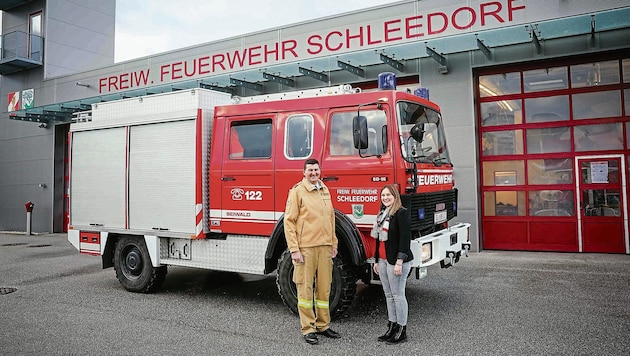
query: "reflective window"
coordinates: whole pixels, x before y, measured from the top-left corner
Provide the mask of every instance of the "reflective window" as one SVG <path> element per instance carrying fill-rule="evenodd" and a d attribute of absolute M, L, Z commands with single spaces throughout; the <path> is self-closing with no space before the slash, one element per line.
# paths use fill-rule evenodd
<path fill-rule="evenodd" d="M 527 141 L 527 151 L 529 154 L 560 152 L 571 152 L 570 127 L 563 126 L 565 127 L 556 127 L 537 129 L 526 129 Z"/>
<path fill-rule="evenodd" d="M 520 185 L 525 184 L 524 173 L 524 161 L 520 160 L 516 160 L 514 161 L 499 161 L 483 162 L 483 182 L 484 186 L 497 186 Z"/>
<path fill-rule="evenodd" d="M 527 204 L 526 194 L 525 191 L 498 191 L 494 192 L 484 192 L 484 216 L 525 216 Z"/>
<path fill-rule="evenodd" d="M 490 102 L 485 102 L 480 105 L 482 119 L 481 124 L 483 126 L 492 126 L 514 124 L 522 124 L 522 114 L 520 101 L 510 100 L 500 100 L 502 101 Z"/>
<path fill-rule="evenodd" d="M 584 64 L 570 66 L 571 78 L 571 86 L 574 88 L 586 87 L 610 84 L 616 84 L 620 82 L 619 73 L 619 60 L 613 60 L 612 61 L 608 61 Z"/>
<path fill-rule="evenodd" d="M 565 89 L 568 88 L 568 71 L 567 67 L 553 67 L 555 68 L 538 69 L 523 72 L 523 82 L 524 92 L 537 92 L 541 91 Z"/>
<path fill-rule="evenodd" d="M 572 190 L 538 190 L 538 191 L 529 191 L 529 216 L 574 216 L 574 194 Z"/>
<path fill-rule="evenodd" d="M 331 136 L 329 142 L 330 155 L 358 155 L 358 150 L 354 148 L 353 142 L 352 123 L 353 119 L 356 115 L 356 110 L 351 112 L 344 112 L 334 113 L 331 118 Z M 361 116 L 366 117 L 368 132 L 368 148 L 360 150 L 363 155 L 377 155 L 385 153 L 383 148 L 382 133 L 383 128 L 386 124 L 386 115 L 384 110 L 361 110 Z"/>
<path fill-rule="evenodd" d="M 296 115 L 288 118 L 286 122 L 285 135 L 285 156 L 290 159 L 299 159 L 309 157 L 312 151 L 313 129 L 313 118 L 309 115 Z"/>
<path fill-rule="evenodd" d="M 229 158 L 236 159 L 267 158 L 271 157 L 272 137 L 272 127 L 270 118 L 261 120 L 234 122 L 230 128 L 230 133 Z"/>
<path fill-rule="evenodd" d="M 630 89 L 625 89 L 624 92 L 624 102 L 625 114 L 626 116 L 630 116 Z"/>
<path fill-rule="evenodd" d="M 530 123 L 559 121 L 568 120 L 570 116 L 569 111 L 569 97 L 565 95 L 561 96 L 555 96 L 538 98 L 526 99 L 525 102 L 526 122 Z"/>
<path fill-rule="evenodd" d="M 613 123 L 609 124 L 574 126 L 574 142 L 576 151 L 608 150 L 621 149 L 623 148 L 623 133 L 621 123 Z"/>
<path fill-rule="evenodd" d="M 513 72 L 511 73 L 504 73 L 492 75 L 481 76 L 479 79 L 479 92 L 481 97 L 489 97 L 521 93 L 521 89 L 520 72 Z"/>
<path fill-rule="evenodd" d="M 586 216 L 615 216 L 617 217 L 621 215 L 620 210 L 620 195 L 618 189 L 588 189 L 582 191 L 582 198 L 581 202 L 585 217 Z"/>
<path fill-rule="evenodd" d="M 506 130 L 502 131 L 486 132 L 482 133 L 482 154 L 485 156 L 506 155 L 523 154 L 523 147 L 522 130 Z"/>
<path fill-rule="evenodd" d="M 560 184 L 569 184 L 573 183 L 573 169 L 572 160 L 568 158 L 562 158 L 558 159 L 550 159 L 528 160 L 528 184 L 533 185 Z"/>
<path fill-rule="evenodd" d="M 612 117 L 616 117 L 621 116 L 621 91 L 616 90 L 612 91 L 593 92 L 578 94 L 573 94 L 572 99 L 573 119 L 579 119 L 601 118 Z"/>

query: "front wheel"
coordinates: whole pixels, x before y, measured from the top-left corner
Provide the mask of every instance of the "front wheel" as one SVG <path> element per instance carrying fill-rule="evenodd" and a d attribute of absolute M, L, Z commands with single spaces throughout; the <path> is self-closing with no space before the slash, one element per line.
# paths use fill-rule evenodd
<path fill-rule="evenodd" d="M 333 261 L 333 266 L 331 290 L 329 300 L 329 308 L 332 319 L 341 316 L 349 307 L 354 299 L 356 292 L 356 286 L 357 278 L 351 269 L 349 263 L 339 254 Z M 279 294 L 283 302 L 293 313 L 298 314 L 297 299 L 297 291 L 295 283 L 293 281 L 293 264 L 290 251 L 285 250 L 279 259 L 276 282 Z"/>
<path fill-rule="evenodd" d="M 148 250 L 145 242 L 143 238 L 129 236 L 125 236 L 120 238 L 116 246 L 114 254 L 114 266 L 117 278 L 124 288 L 132 292 L 146 293 L 151 292 L 158 288 L 164 280 L 167 272 L 167 266 L 154 267 L 152 266 Z"/>

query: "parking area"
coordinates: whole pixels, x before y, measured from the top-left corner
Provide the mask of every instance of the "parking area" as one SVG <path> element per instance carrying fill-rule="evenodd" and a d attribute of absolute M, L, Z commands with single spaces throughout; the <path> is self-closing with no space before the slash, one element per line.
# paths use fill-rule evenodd
<path fill-rule="evenodd" d="M 6 355 L 133 354 L 142 355 L 165 354 L 233 354 L 290 355 L 311 353 L 343 355 L 389 354 L 418 355 L 595 355 L 630 354 L 630 255 L 484 251 L 463 259 L 451 269 L 430 268 L 427 277 L 420 280 L 410 279 L 407 288 L 410 311 L 408 330 L 409 341 L 401 345 L 385 345 L 375 340 L 386 328 L 386 307 L 380 286 L 359 285 L 355 302 L 348 312 L 331 325 L 343 335 L 339 340 L 322 339 L 316 346 L 306 345 L 299 334 L 299 320 L 282 303 L 276 291 L 275 276 L 256 276 L 182 268 L 170 268 L 162 289 L 154 294 L 136 294 L 125 291 L 116 280 L 113 269 L 101 270 L 100 257 L 80 255 L 67 241 L 64 234 L 30 236 L 0 233 L 0 308 L 3 312 L 0 327 L 0 351 Z"/>

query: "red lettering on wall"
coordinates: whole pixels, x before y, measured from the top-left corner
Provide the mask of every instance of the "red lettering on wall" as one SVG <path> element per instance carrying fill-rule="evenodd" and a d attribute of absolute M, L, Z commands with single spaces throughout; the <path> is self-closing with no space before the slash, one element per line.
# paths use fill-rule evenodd
<path fill-rule="evenodd" d="M 296 51 L 295 50 L 297 47 L 297 41 L 293 40 L 282 41 L 282 60 L 287 59 L 287 52 L 293 55 L 293 58 L 297 58 L 299 57 Z"/>
<path fill-rule="evenodd" d="M 484 26 L 486 25 L 486 17 L 491 16 L 495 18 L 499 23 L 503 23 L 504 21 L 502 17 L 499 14 L 502 8 L 502 4 L 499 2 L 488 2 L 490 3 L 480 4 L 480 11 L 481 25 Z M 494 5 L 494 11 L 489 9 Z"/>
<path fill-rule="evenodd" d="M 472 27 L 473 25 L 476 21 L 476 15 L 477 17 L 475 10 L 469 7 L 462 7 L 454 11 L 452 15 L 452 22 L 453 26 L 457 29 L 462 30 Z M 464 12 L 464 11 L 469 13 L 470 17 L 468 19 L 468 23 L 460 24 L 458 24 L 458 20 L 457 17 L 459 13 Z M 460 18 L 461 20 L 461 15 Z"/>
<path fill-rule="evenodd" d="M 393 20 L 395 21 L 388 21 L 384 23 L 384 30 L 385 42 L 399 41 L 403 38 L 400 35 L 396 37 L 390 37 L 390 35 L 394 32 L 398 34 L 401 30 L 400 26 L 394 27 L 392 26 L 394 25 L 398 25 L 402 21 L 398 20 Z"/>
<path fill-rule="evenodd" d="M 271 60 L 275 60 L 276 62 L 279 58 L 279 51 L 278 46 L 280 45 L 276 42 L 273 48 L 273 50 L 269 50 L 270 46 L 266 45 L 264 47 L 264 54 L 263 52 L 265 62 L 269 62 L 270 60 L 270 55 L 272 58 Z"/>
<path fill-rule="evenodd" d="M 405 36 L 406 38 L 410 38 L 421 37 L 425 35 L 419 30 L 423 26 L 420 22 L 424 16 L 420 15 L 418 16 L 410 17 L 405 19 L 405 29 L 406 27 Z M 419 29 L 416 31 L 414 30 Z M 414 31 L 416 32 L 411 32 Z"/>
<path fill-rule="evenodd" d="M 263 60 L 257 59 L 255 59 L 261 56 L 260 49 L 261 51 L 261 46 L 254 46 L 249 49 L 248 64 L 250 65 L 254 65 L 261 64 Z M 248 49 L 244 50 L 247 51 L 247 50 Z"/>
<path fill-rule="evenodd" d="M 445 13 L 441 12 L 436 12 L 431 14 L 427 15 L 427 30 L 428 28 L 427 34 L 431 35 L 435 35 L 439 33 L 444 32 L 448 26 L 448 17 Z M 435 17 L 440 17 L 442 20 L 442 27 L 438 30 L 433 27 L 434 26 L 434 22 L 433 22 Z M 439 21 L 437 18 L 435 21 Z"/>
<path fill-rule="evenodd" d="M 307 50 L 307 53 L 314 55 L 319 54 L 323 50 L 323 46 L 320 42 L 323 38 L 319 35 L 312 35 L 306 40 L 310 47 Z M 313 50 L 311 47 L 314 47 Z"/>
<path fill-rule="evenodd" d="M 508 0 L 508 19 L 509 21 L 513 21 L 513 14 L 515 10 L 521 10 L 525 9 L 525 5 L 517 6 L 513 6 L 513 2 L 517 1 L 519 0 Z"/>
<path fill-rule="evenodd" d="M 330 42 L 331 42 L 331 38 L 334 34 L 335 35 L 341 38 L 343 37 L 343 34 L 339 31 L 332 31 L 326 36 L 325 45 L 327 50 L 332 51 L 336 51 L 342 48 L 343 44 L 343 41 L 339 41 L 339 44 L 335 47 L 332 46 Z"/>
<path fill-rule="evenodd" d="M 377 44 L 382 42 L 382 40 L 373 40 L 372 37 L 373 36 L 372 31 L 371 25 L 367 25 L 367 43 L 368 45 L 372 45 Z"/>
<path fill-rule="evenodd" d="M 234 68 L 236 63 L 239 67 L 243 67 L 247 53 L 247 49 L 246 48 L 243 52 L 242 56 L 241 53 L 237 51 L 233 51 L 233 56 L 230 56 L 230 53 L 227 54 L 227 57 L 229 68 L 232 69 Z"/>
<path fill-rule="evenodd" d="M 210 64 L 208 62 L 210 58 L 209 56 L 207 56 L 199 58 L 199 74 L 203 75 L 204 74 L 209 74 L 210 72 L 210 70 L 206 68 L 209 67 Z"/>
<path fill-rule="evenodd" d="M 212 56 L 212 72 L 218 72 L 217 67 L 221 67 L 221 70 L 226 70 L 226 68 L 224 64 L 223 63 L 225 59 L 225 55 L 223 54 L 216 54 Z"/>
<path fill-rule="evenodd" d="M 99 93 L 115 91 L 121 90 L 128 89 L 140 86 L 146 86 L 149 82 L 149 77 L 150 69 L 146 69 L 127 73 L 122 73 L 118 75 L 100 78 L 99 81 Z"/>
<path fill-rule="evenodd" d="M 351 35 L 350 33 L 350 29 L 346 29 L 346 48 L 351 48 L 351 40 L 354 39 L 358 39 L 359 41 L 358 45 L 359 47 L 363 47 L 363 26 L 359 27 L 359 33 L 356 35 Z"/>

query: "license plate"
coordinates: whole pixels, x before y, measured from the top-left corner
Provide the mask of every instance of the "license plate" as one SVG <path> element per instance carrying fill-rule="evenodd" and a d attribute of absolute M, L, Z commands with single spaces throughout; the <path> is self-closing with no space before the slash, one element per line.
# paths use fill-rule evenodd
<path fill-rule="evenodd" d="M 447 211 L 445 210 L 437 212 L 434 215 L 434 223 L 437 224 L 447 221 Z"/>

